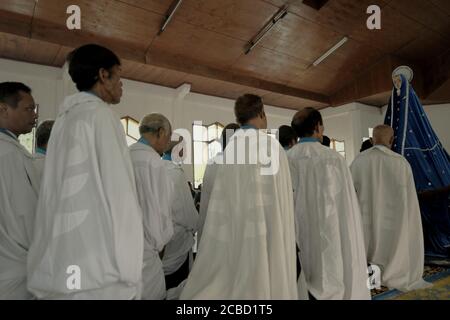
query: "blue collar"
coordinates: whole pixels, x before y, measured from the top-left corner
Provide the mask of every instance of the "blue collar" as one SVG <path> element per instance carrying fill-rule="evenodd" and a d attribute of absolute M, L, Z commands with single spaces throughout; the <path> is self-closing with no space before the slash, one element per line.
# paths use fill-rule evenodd
<path fill-rule="evenodd" d="M 18 138 L 10 131 L 6 129 L 2 128 L 0 128 L 0 132 L 1 132 L 7 135 L 15 140 L 18 140 Z"/>
<path fill-rule="evenodd" d="M 138 142 L 148 146 L 152 147 L 148 140 L 143 137 L 141 137 L 138 141 Z"/>
<path fill-rule="evenodd" d="M 283 147 L 284 150 L 287 151 L 291 148 L 288 147 Z"/>
<path fill-rule="evenodd" d="M 241 129 L 245 129 L 243 130 L 249 129 L 253 129 L 257 130 L 257 129 L 256 127 L 252 125 L 246 124 L 247 125 L 243 125 L 239 128 Z"/>
<path fill-rule="evenodd" d="M 37 147 L 36 149 L 36 153 L 44 155 L 46 155 L 46 150 L 45 150 L 41 148 Z"/>
<path fill-rule="evenodd" d="M 97 94 L 90 90 L 88 91 L 84 91 L 85 93 L 90 94 L 98 98 L 100 98 Z"/>
<path fill-rule="evenodd" d="M 300 138 L 299 144 L 311 142 L 320 142 L 319 139 L 310 137 L 303 137 L 305 138 Z"/>
<path fill-rule="evenodd" d="M 166 152 L 165 154 L 164 152 L 162 159 L 165 160 L 172 161 L 172 159 L 171 152 Z"/>

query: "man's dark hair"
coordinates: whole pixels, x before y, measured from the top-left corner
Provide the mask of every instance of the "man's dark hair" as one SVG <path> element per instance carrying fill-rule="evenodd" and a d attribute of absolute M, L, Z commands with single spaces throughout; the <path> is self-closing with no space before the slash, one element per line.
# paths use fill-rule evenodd
<path fill-rule="evenodd" d="M 12 108 L 17 108 L 18 104 L 21 99 L 20 92 L 24 92 L 30 94 L 31 94 L 31 89 L 23 83 L 15 82 L 2 82 L 0 85 L 0 103 L 4 103 L 8 105 Z"/>
<path fill-rule="evenodd" d="M 308 107 L 300 111 L 295 114 L 291 124 L 292 127 L 300 138 L 304 137 L 308 137 L 313 135 L 317 125 L 323 125 L 322 117 L 319 111 L 311 107 Z"/>
<path fill-rule="evenodd" d="M 323 134 L 322 145 L 329 147 L 330 147 L 331 141 L 329 137 L 324 135 Z"/>
<path fill-rule="evenodd" d="M 372 139 L 368 139 L 364 141 L 361 146 L 360 151 L 361 152 L 362 152 L 369 149 L 373 147 Z"/>
<path fill-rule="evenodd" d="M 297 141 L 298 137 L 296 133 L 292 127 L 285 125 L 283 125 L 279 127 L 278 132 L 278 138 L 280 143 L 284 148 L 289 147 L 290 143 L 294 140 Z"/>
<path fill-rule="evenodd" d="M 54 120 L 48 120 L 46 121 L 45 121 L 39 125 L 36 131 L 36 144 L 38 148 L 42 148 L 47 145 L 48 141 L 50 137 L 51 131 L 54 124 Z"/>
<path fill-rule="evenodd" d="M 257 117 L 263 113 L 263 108 L 264 106 L 261 97 L 251 94 L 245 94 L 239 97 L 236 101 L 234 110 L 237 122 L 241 125 L 246 124 L 250 120 Z"/>
<path fill-rule="evenodd" d="M 92 89 L 92 88 L 98 80 L 99 70 L 102 68 L 110 72 L 113 67 L 117 65 L 121 65 L 120 61 L 116 54 L 104 47 L 94 44 L 87 44 L 76 49 L 69 54 L 67 59 L 69 63 L 69 73 L 78 90 L 81 91 L 86 91 Z"/>
<path fill-rule="evenodd" d="M 237 130 L 241 127 L 238 124 L 234 123 L 230 123 L 225 126 L 221 134 L 220 141 L 222 145 L 222 150 L 225 150 L 226 146 L 227 145 L 229 140 L 236 130 Z"/>

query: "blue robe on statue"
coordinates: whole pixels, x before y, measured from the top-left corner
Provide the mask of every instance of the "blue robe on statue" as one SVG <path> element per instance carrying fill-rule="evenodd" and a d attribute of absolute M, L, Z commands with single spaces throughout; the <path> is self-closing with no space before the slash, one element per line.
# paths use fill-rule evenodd
<path fill-rule="evenodd" d="M 386 114 L 384 123 L 394 128 L 395 138 L 392 149 L 406 158 L 412 167 L 416 188 L 418 192 L 440 189 L 450 185 L 450 158 L 431 126 L 423 108 L 415 92 L 405 76 L 401 74 L 402 82 L 400 93 L 394 87 Z M 450 226 L 449 199 L 446 195 L 438 201 L 420 201 L 424 233 L 425 255 L 446 257 L 450 256 Z"/>

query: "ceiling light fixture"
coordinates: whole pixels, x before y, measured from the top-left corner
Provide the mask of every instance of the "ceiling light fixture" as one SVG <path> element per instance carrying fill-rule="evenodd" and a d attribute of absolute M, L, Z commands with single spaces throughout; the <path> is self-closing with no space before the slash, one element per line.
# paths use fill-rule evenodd
<path fill-rule="evenodd" d="M 338 49 L 344 44 L 348 41 L 348 37 L 345 37 L 335 45 L 319 58 L 315 61 L 313 63 L 314 66 L 316 66 L 322 62 L 324 60 Z"/>
<path fill-rule="evenodd" d="M 247 50 L 246 48 L 245 54 L 248 54 L 263 38 L 275 25 L 278 21 L 285 17 L 288 12 L 287 10 L 288 6 L 286 5 L 281 8 L 280 9 L 271 19 L 258 33 L 247 45 Z"/>
<path fill-rule="evenodd" d="M 165 16 L 165 19 L 158 33 L 159 36 L 165 29 L 169 23 L 179 6 L 181 5 L 182 1 L 183 0 L 175 0 L 171 5 Z"/>

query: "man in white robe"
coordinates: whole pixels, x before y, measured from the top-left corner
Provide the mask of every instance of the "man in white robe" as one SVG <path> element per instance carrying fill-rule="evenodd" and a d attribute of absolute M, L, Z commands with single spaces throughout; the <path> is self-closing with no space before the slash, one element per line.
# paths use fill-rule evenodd
<path fill-rule="evenodd" d="M 390 150 L 394 139 L 394 130 L 386 125 L 379 125 L 373 129 L 373 137 L 374 147 L 358 155 L 351 165 L 351 170 L 360 205 L 364 229 L 364 236 L 368 262 L 377 266 L 381 269 L 381 284 L 387 287 L 405 291 L 413 290 L 427 287 L 429 284 L 422 280 L 424 264 L 424 247 L 423 232 L 419 205 L 411 168 L 407 160 L 401 155 Z"/>
<path fill-rule="evenodd" d="M 193 254 L 192 250 L 195 240 L 194 236 L 197 230 L 198 214 L 189 185 L 180 161 L 183 156 L 183 147 L 184 141 L 181 139 L 172 143 L 170 147 L 164 154 L 163 159 L 170 179 L 174 189 L 171 205 L 171 211 L 174 233 L 170 241 L 166 246 L 162 262 L 165 276 L 167 289 L 177 287 L 181 282 L 187 278 L 193 261 Z"/>
<path fill-rule="evenodd" d="M 103 47 L 95 45 L 85 45 L 72 52 L 69 57 L 69 74 L 80 92 L 66 98 L 61 106 L 50 137 L 36 216 L 34 235 L 28 258 L 28 288 L 38 299 L 136 299 L 140 296 L 143 259 L 143 235 L 142 214 L 138 202 L 132 165 L 123 128 L 118 117 L 108 104 L 119 104 L 122 93 L 120 60 L 114 53 Z"/>
<path fill-rule="evenodd" d="M 48 142 L 54 122 L 53 120 L 46 120 L 39 125 L 36 131 L 36 150 L 33 155 L 34 159 L 34 164 L 40 181 L 41 181 L 45 163 L 45 158 L 47 150 Z"/>
<path fill-rule="evenodd" d="M 0 300 L 9 299 L 29 299 L 33 296 L 28 292 L 26 284 L 27 275 L 26 270 L 27 256 L 32 238 L 34 221 L 39 189 L 38 179 L 33 164 L 31 154 L 18 142 L 18 135 L 30 133 L 36 123 L 37 117 L 35 105 L 30 88 L 21 83 L 5 82 L 0 84 Z"/>
<path fill-rule="evenodd" d="M 335 151 L 322 145 L 320 141 L 324 129 L 320 112 L 312 108 L 306 108 L 296 113 L 292 121 L 292 126 L 300 138 L 300 143 L 288 151 L 289 160 L 294 191 L 295 213 L 297 237 L 300 259 L 310 294 L 316 299 L 320 300 L 337 299 L 370 299 L 370 294 L 367 282 L 368 277 L 363 234 L 359 207 L 350 172 L 344 158 Z"/>
<path fill-rule="evenodd" d="M 160 157 L 167 148 L 171 135 L 171 124 L 162 114 L 153 113 L 146 116 L 142 119 L 139 129 L 141 136 L 140 140 L 129 147 L 133 164 L 139 201 L 143 212 L 144 234 L 144 259 L 142 299 L 151 300 L 166 299 L 166 287 L 163 268 L 160 256 L 163 252 L 166 245 L 172 237 L 174 232 L 170 210 L 172 201 L 173 187 L 170 182 L 164 162 Z"/>
<path fill-rule="evenodd" d="M 181 295 L 181 299 L 297 299 L 295 234 L 292 189 L 286 155 L 277 141 L 259 130 L 268 127 L 261 97 L 247 94 L 237 99 L 235 106 L 235 112 L 238 123 L 244 125 L 232 137 L 224 153 L 226 164 L 218 167 L 198 254 Z M 262 156 L 268 156 L 269 162 Z"/>
<path fill-rule="evenodd" d="M 205 221 L 210 198 L 211 194 L 213 188 L 218 166 L 223 165 L 223 152 L 219 152 L 218 154 L 209 161 L 205 169 L 202 186 L 201 192 L 200 205 L 197 236 L 197 245 L 200 242 Z M 222 146 L 222 150 L 224 150 L 229 140 L 236 130 L 239 129 L 239 125 L 235 123 L 230 123 L 224 127 L 221 136 L 220 141 Z"/>

